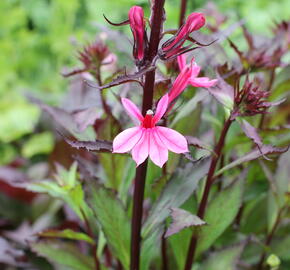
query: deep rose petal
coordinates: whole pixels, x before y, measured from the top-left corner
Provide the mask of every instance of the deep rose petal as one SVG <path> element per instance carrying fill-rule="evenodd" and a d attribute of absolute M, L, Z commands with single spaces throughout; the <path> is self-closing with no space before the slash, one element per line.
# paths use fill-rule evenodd
<path fill-rule="evenodd" d="M 192 58 L 191 63 L 191 77 L 192 79 L 198 76 L 199 72 L 200 74 L 201 67 L 196 64 L 194 58 Z"/>
<path fill-rule="evenodd" d="M 177 60 L 180 71 L 186 66 L 186 59 L 185 54 L 181 54 L 183 55 L 179 55 L 177 58 Z"/>
<path fill-rule="evenodd" d="M 182 93 L 187 86 L 192 72 L 190 68 L 186 67 L 185 67 L 177 77 L 174 82 L 172 87 L 169 93 L 169 103 L 170 103 Z"/>
<path fill-rule="evenodd" d="M 198 78 L 190 79 L 189 83 L 193 86 L 196 87 L 210 87 L 214 86 L 217 82 L 219 80 L 215 79 L 211 80 L 207 77 L 200 77 Z"/>
<path fill-rule="evenodd" d="M 168 106 L 168 103 L 169 99 L 168 94 L 165 94 L 160 100 L 157 105 L 156 111 L 154 116 L 153 119 L 153 123 L 155 124 L 162 118 L 166 111 Z"/>
<path fill-rule="evenodd" d="M 122 98 L 122 103 L 128 114 L 132 117 L 137 119 L 141 122 L 142 122 L 144 118 L 141 113 L 137 106 L 132 102 L 128 99 L 126 98 Z"/>
<path fill-rule="evenodd" d="M 113 152 L 116 153 L 124 153 L 130 151 L 136 144 L 140 139 L 142 135 L 142 128 L 138 127 L 134 127 L 125 130 L 117 135 L 114 139 L 113 142 Z"/>
<path fill-rule="evenodd" d="M 168 151 L 167 149 L 161 141 L 157 133 L 156 132 L 156 127 L 150 130 L 150 145 L 149 154 L 150 158 L 153 162 L 155 164 L 161 168 L 168 159 Z"/>
<path fill-rule="evenodd" d="M 188 148 L 187 142 L 185 137 L 178 132 L 172 129 L 164 127 L 159 126 L 155 128 L 160 139 L 166 148 L 167 148 L 171 151 L 177 153 L 184 153 L 189 151 Z"/>
<path fill-rule="evenodd" d="M 132 156 L 133 160 L 137 163 L 137 167 L 138 166 L 145 161 L 149 154 L 149 139 L 150 141 L 149 134 L 149 129 L 142 128 L 142 136 L 137 144 L 133 147 L 132 152 Z"/>

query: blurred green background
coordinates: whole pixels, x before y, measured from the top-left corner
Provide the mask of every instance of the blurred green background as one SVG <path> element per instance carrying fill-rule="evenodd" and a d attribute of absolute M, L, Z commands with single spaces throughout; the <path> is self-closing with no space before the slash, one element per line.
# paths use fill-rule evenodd
<path fill-rule="evenodd" d="M 135 5 L 144 6 L 146 15 L 149 16 L 148 4 L 146 0 L 137 1 L 129 0 L 0 0 L 0 6 L 0 145 L 0 164 L 7 164 L 19 155 L 29 158 L 38 153 L 49 153 L 53 146 L 53 136 L 48 132 L 43 131 L 33 135 L 35 126 L 39 119 L 40 113 L 39 109 L 27 101 L 24 95 L 30 92 L 50 104 L 58 104 L 67 89 L 68 81 L 61 76 L 61 71 L 65 68 L 72 68 L 78 64 L 76 51 L 89 42 L 94 41 L 96 36 L 100 31 L 100 25 L 107 25 L 102 14 L 104 14 L 114 22 L 125 20 L 130 6 Z M 290 0 L 275 1 L 259 0 L 252 1 L 244 0 L 220 0 L 215 2 L 221 12 L 227 15 L 229 19 L 228 24 L 234 23 L 242 18 L 246 19 L 246 24 L 254 33 L 267 35 L 275 22 L 290 18 Z M 179 15 L 179 0 L 166 0 L 166 8 L 167 18 L 166 27 L 176 27 Z M 202 9 L 208 1 L 201 0 L 189 0 L 187 13 Z M 129 27 L 120 27 L 120 31 L 129 31 Z M 235 32 L 233 38 L 238 38 Z"/>

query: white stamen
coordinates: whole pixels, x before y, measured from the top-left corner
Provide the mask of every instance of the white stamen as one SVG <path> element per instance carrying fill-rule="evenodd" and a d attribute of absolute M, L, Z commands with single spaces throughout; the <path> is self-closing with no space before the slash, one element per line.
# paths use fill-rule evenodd
<path fill-rule="evenodd" d="M 147 110 L 146 115 L 153 115 L 155 113 L 151 110 Z"/>

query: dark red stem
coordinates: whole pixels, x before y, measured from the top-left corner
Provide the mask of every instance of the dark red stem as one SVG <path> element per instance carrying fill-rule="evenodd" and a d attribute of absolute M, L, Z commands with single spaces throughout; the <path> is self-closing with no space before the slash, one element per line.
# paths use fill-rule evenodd
<path fill-rule="evenodd" d="M 168 270 L 168 265 L 167 254 L 166 249 L 167 251 L 167 244 L 166 240 L 165 235 L 166 230 L 165 230 L 162 236 L 161 248 L 162 258 L 162 270 Z"/>
<path fill-rule="evenodd" d="M 185 16 L 187 4 L 187 0 L 181 0 L 180 3 L 180 12 L 179 23 L 179 27 L 183 25 L 184 23 Z"/>
<path fill-rule="evenodd" d="M 207 204 L 210 191 L 210 189 L 214 181 L 214 178 L 213 178 L 216 167 L 222 152 L 226 136 L 232 122 L 231 117 L 229 117 L 227 121 L 225 123 L 218 142 L 214 149 L 215 154 L 212 158 L 208 174 L 206 181 L 205 190 L 204 188 L 203 194 L 198 210 L 197 215 L 202 219 L 204 216 Z M 185 265 L 184 270 L 191 270 L 193 262 L 198 239 L 197 238 L 193 232 L 191 239 L 190 245 L 188 251 Z"/>
<path fill-rule="evenodd" d="M 94 239 L 94 235 L 91 228 L 89 221 L 87 218 L 87 217 L 84 211 L 81 208 L 81 212 L 84 219 L 85 227 L 86 225 L 86 230 L 89 236 L 93 239 Z M 93 245 L 93 255 L 95 266 L 95 270 L 101 270 L 100 265 L 100 263 L 97 256 L 97 245 L 95 242 Z"/>
<path fill-rule="evenodd" d="M 269 234 L 268 234 L 266 238 L 265 243 L 266 246 L 270 245 L 271 242 L 277 229 L 279 224 L 281 220 L 281 216 L 284 209 L 283 206 L 279 211 L 276 219 L 272 229 Z M 257 266 L 257 270 L 262 270 L 263 268 L 263 264 L 266 256 L 266 252 L 263 252 L 260 258 L 259 262 Z"/>
<path fill-rule="evenodd" d="M 142 216 L 143 210 L 143 201 L 144 197 L 145 183 L 147 167 L 148 159 L 144 163 L 137 167 L 136 172 L 134 191 L 133 200 L 133 208 L 131 228 L 131 249 L 130 266 L 130 270 L 139 270 L 140 261 L 141 239 Z M 151 32 L 150 36 L 148 52 L 145 57 L 145 63 L 150 65 L 157 54 L 160 38 L 161 36 L 164 18 L 164 4 L 165 0 L 155 0 L 153 2 L 151 20 Z M 145 74 L 145 81 L 143 91 L 143 97 L 142 112 L 144 116 L 147 111 L 152 108 L 153 99 L 153 95 L 155 80 L 155 71 L 150 71 Z"/>

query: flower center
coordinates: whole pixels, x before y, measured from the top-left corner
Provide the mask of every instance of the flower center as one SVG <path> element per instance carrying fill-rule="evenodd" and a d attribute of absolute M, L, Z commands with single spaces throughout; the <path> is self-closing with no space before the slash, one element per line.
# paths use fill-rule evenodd
<path fill-rule="evenodd" d="M 146 128 L 150 128 L 154 127 L 153 120 L 152 122 L 153 116 L 153 112 L 152 110 L 148 110 L 146 113 L 146 114 L 142 123 L 142 127 Z"/>

